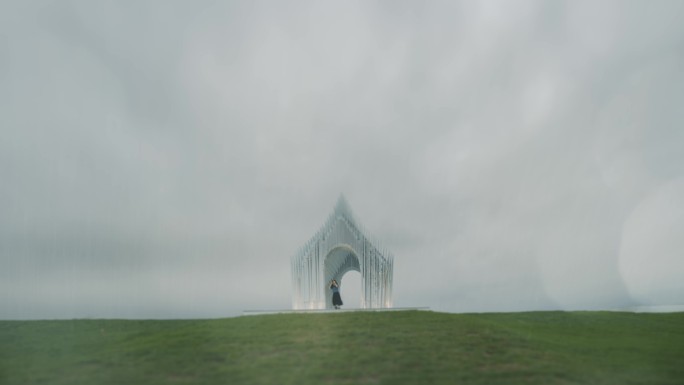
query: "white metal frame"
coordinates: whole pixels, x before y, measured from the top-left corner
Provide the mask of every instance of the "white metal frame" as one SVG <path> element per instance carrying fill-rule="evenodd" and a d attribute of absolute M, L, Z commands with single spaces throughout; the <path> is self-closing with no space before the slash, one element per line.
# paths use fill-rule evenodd
<path fill-rule="evenodd" d="M 393 258 L 390 252 L 380 247 L 377 241 L 368 237 L 366 232 L 356 221 L 344 197 L 340 197 L 333 212 L 318 232 L 291 259 L 293 294 L 293 309 L 332 309 L 332 295 L 329 284 L 332 279 L 336 279 L 342 289 L 342 279 L 348 271 L 358 271 L 361 275 L 361 308 L 392 308 Z"/>

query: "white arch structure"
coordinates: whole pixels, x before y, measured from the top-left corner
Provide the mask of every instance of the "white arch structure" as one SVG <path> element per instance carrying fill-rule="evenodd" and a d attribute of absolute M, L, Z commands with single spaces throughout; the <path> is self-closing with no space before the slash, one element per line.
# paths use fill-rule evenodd
<path fill-rule="evenodd" d="M 293 309 L 332 309 L 332 294 L 328 283 L 335 278 L 342 290 L 342 277 L 349 271 L 358 271 L 361 276 L 361 308 L 388 308 L 392 306 L 393 257 L 386 249 L 382 249 L 375 240 L 370 238 L 365 231 L 356 221 L 344 197 L 340 197 L 333 212 L 318 232 L 292 258 Z"/>

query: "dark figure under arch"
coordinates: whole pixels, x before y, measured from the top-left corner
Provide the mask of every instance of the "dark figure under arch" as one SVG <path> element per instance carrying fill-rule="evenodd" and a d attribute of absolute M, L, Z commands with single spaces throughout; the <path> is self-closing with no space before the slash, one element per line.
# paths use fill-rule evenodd
<path fill-rule="evenodd" d="M 331 289 L 333 293 L 332 298 L 332 303 L 335 309 L 339 309 L 343 304 L 340 293 L 339 289 L 339 285 L 335 279 L 333 279 L 330 284 L 330 289 Z"/>

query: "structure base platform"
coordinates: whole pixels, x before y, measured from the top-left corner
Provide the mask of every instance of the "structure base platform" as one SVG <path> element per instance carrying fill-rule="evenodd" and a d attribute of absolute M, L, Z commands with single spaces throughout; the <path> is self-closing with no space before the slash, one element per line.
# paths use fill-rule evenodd
<path fill-rule="evenodd" d="M 243 310 L 243 316 L 255 315 L 274 314 L 311 314 L 334 313 L 364 312 L 380 312 L 403 311 L 430 311 L 430 307 L 394 307 L 392 308 L 378 308 L 364 309 L 360 308 L 344 309 L 293 309 L 271 310 Z"/>

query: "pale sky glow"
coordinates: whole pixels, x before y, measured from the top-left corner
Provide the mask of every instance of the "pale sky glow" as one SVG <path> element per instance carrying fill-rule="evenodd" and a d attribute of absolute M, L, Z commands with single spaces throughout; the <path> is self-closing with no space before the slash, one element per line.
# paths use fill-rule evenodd
<path fill-rule="evenodd" d="M 423 306 L 450 312 L 599 309 L 684 304 L 684 2 L 674 1 L 533 1 L 357 2 L 5 1 L 0 4 L 0 319 L 109 317 L 124 318 L 234 317 L 246 309 L 290 308 L 290 258 L 324 222 L 343 193 L 359 222 L 395 254 L 394 306 Z M 342 295 L 358 292 L 344 285 Z"/>

